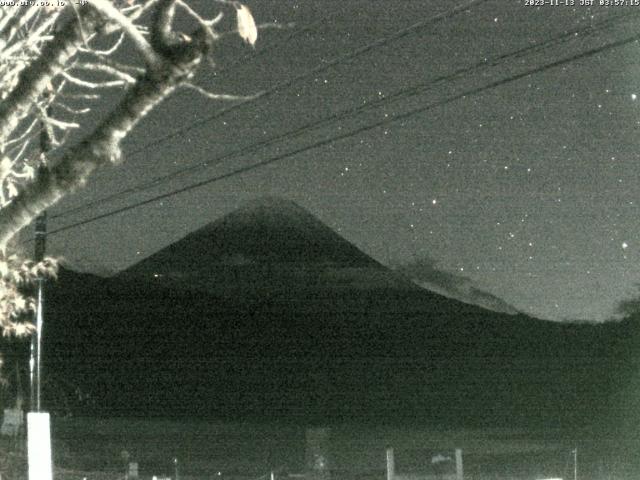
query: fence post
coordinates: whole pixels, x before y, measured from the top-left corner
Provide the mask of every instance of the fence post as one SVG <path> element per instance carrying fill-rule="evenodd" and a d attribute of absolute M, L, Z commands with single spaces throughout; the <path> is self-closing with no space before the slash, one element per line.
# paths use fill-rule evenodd
<path fill-rule="evenodd" d="M 386 448 L 386 459 L 387 475 L 386 480 L 394 480 L 395 474 L 395 469 L 394 452 L 393 448 Z"/>
<path fill-rule="evenodd" d="M 127 466 L 127 470 L 125 478 L 127 480 L 137 480 L 139 477 L 139 472 L 138 463 L 136 462 L 129 462 Z"/>
<path fill-rule="evenodd" d="M 330 445 L 330 436 L 331 430 L 328 428 L 315 428 L 306 430 L 306 452 L 305 459 L 307 476 L 315 480 L 328 480 L 330 477 L 331 462 Z"/>
<path fill-rule="evenodd" d="M 458 448 L 456 450 L 455 448 L 456 470 L 456 479 L 459 480 L 463 480 L 464 475 L 463 468 L 462 450 Z"/>

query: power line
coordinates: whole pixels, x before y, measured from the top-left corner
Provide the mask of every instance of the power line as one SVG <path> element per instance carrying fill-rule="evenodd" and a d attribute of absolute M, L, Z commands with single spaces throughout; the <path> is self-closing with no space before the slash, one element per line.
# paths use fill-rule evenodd
<path fill-rule="evenodd" d="M 480 87 L 473 88 L 445 99 L 425 105 L 391 117 L 358 128 L 346 133 L 315 142 L 311 144 L 274 157 L 239 168 L 227 173 L 206 179 L 166 193 L 77 222 L 51 231 L 49 235 L 55 234 L 149 204 L 176 195 L 269 165 L 307 151 L 331 144 L 383 126 L 405 120 L 417 115 L 460 99 L 476 95 L 485 91 L 490 90 L 538 73 L 596 55 L 602 52 L 620 47 L 640 40 L 640 34 L 613 42 L 558 60 L 542 65 Z"/>
<path fill-rule="evenodd" d="M 468 10 L 472 6 L 483 3 L 489 0 L 471 0 L 466 3 L 458 6 L 446 12 L 434 16 L 406 27 L 389 36 L 363 46 L 344 55 L 339 56 L 310 70 L 301 73 L 286 81 L 279 83 L 268 89 L 246 100 L 242 101 L 167 134 L 147 143 L 132 151 L 127 155 L 134 156 L 150 148 L 155 147 L 169 140 L 214 120 L 241 107 L 262 99 L 290 86 L 297 82 L 315 74 L 320 73 L 334 66 L 397 40 L 405 37 L 414 31 L 453 17 Z M 77 207 L 52 217 L 57 218 L 71 214 L 102 202 L 111 200 L 121 194 L 129 193 L 138 190 L 138 186 L 126 191 L 121 191 L 85 205 Z M 150 182 L 155 183 L 155 179 Z"/>
<path fill-rule="evenodd" d="M 542 43 L 529 46 L 497 56 L 490 60 L 482 60 L 469 67 L 463 67 L 451 73 L 437 77 L 421 84 L 408 88 L 402 89 L 381 98 L 376 98 L 365 104 L 355 106 L 308 123 L 295 129 L 238 149 L 223 154 L 211 160 L 183 168 L 135 186 L 124 189 L 96 200 L 58 214 L 51 218 L 61 218 L 132 193 L 136 193 L 155 187 L 163 183 L 196 170 L 216 165 L 225 160 L 249 153 L 250 154 L 279 141 L 298 137 L 309 131 L 345 118 L 352 117 L 364 111 L 380 107 L 397 100 L 422 93 L 441 83 L 454 80 L 470 73 L 498 65 L 512 58 L 516 58 L 557 45 L 582 33 L 587 32 L 591 34 L 598 31 L 622 18 L 629 19 L 630 15 L 620 15 L 613 17 L 609 16 L 601 22 L 581 27 L 561 34 Z"/>
<path fill-rule="evenodd" d="M 489 1 L 487 0 L 469 0 L 469 1 L 450 10 L 409 26 L 387 37 L 372 42 L 344 55 L 339 56 L 322 64 L 310 70 L 306 71 L 257 94 L 250 98 L 242 101 L 203 118 L 184 127 L 176 130 L 147 143 L 128 153 L 132 156 L 157 146 L 171 139 L 181 135 L 192 129 L 205 124 L 239 108 L 265 98 L 303 79 L 326 70 L 345 61 L 358 57 L 370 51 L 405 37 L 417 30 L 453 17 L 466 11 L 473 6 Z"/>

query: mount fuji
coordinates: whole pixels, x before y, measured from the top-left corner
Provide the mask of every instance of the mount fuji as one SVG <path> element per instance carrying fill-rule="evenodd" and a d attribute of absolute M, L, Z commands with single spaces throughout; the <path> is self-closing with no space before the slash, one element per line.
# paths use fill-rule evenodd
<path fill-rule="evenodd" d="M 207 225 L 134 265 L 118 275 L 120 280 L 162 283 L 173 288 L 196 289 L 219 295 L 268 295 L 342 289 L 360 289 L 364 290 L 387 289 L 415 291 L 419 288 L 401 275 L 394 273 L 367 255 L 328 227 L 307 211 L 291 201 L 272 197 L 256 199 L 222 218 Z"/>

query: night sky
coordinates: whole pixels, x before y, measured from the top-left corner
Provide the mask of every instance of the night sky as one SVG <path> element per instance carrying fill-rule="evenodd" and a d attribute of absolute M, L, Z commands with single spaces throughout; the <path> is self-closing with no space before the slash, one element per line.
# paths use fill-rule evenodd
<path fill-rule="evenodd" d="M 271 164 L 50 236 L 50 253 L 61 255 L 77 268 L 102 273 L 124 268 L 258 196 L 273 195 L 292 199 L 381 263 L 396 266 L 424 260 L 442 270 L 465 278 L 523 311 L 542 318 L 600 320 L 611 318 L 619 301 L 637 295 L 640 278 L 640 200 L 638 196 L 640 105 L 640 43 L 634 40 L 610 49 L 604 46 L 640 35 L 640 6 L 599 7 L 554 5 L 527 6 L 524 0 L 476 1 L 467 12 L 447 15 L 455 7 L 469 2 L 446 0 L 265 0 L 248 2 L 258 23 L 294 24 L 292 28 L 262 30 L 254 51 L 233 35 L 226 35 L 212 53 L 217 67 L 203 69 L 197 84 L 216 92 L 248 95 L 267 90 L 271 93 L 220 116 L 215 113 L 234 104 L 204 99 L 194 92 L 181 91 L 147 117 L 125 143 L 125 164 L 100 171 L 87 187 L 50 210 L 50 231 L 261 161 L 283 157 Z M 65 215 L 72 209 L 185 167 L 205 165 L 141 191 Z M 326 118 L 321 127 L 294 136 L 283 134 Z M 218 6 L 205 1 L 191 3 L 201 12 L 213 16 Z M 263 148 L 246 148 L 279 135 L 283 139 Z M 219 158 L 242 148 L 249 150 L 235 157 Z M 226 11 L 230 29 L 234 9 Z M 439 14 L 440 22 L 425 24 Z"/>

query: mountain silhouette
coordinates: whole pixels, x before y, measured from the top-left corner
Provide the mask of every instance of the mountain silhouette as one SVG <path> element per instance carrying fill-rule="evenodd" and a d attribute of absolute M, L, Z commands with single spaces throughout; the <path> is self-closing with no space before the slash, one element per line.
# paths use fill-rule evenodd
<path fill-rule="evenodd" d="M 291 201 L 274 197 L 257 199 L 194 232 L 134 265 L 117 276 L 121 279 L 164 282 L 174 288 L 203 289 L 211 293 L 225 294 L 258 293 L 311 289 L 360 288 L 366 289 L 387 288 L 415 290 L 415 286 L 401 276 L 395 274 L 329 228 L 306 210 Z"/>

